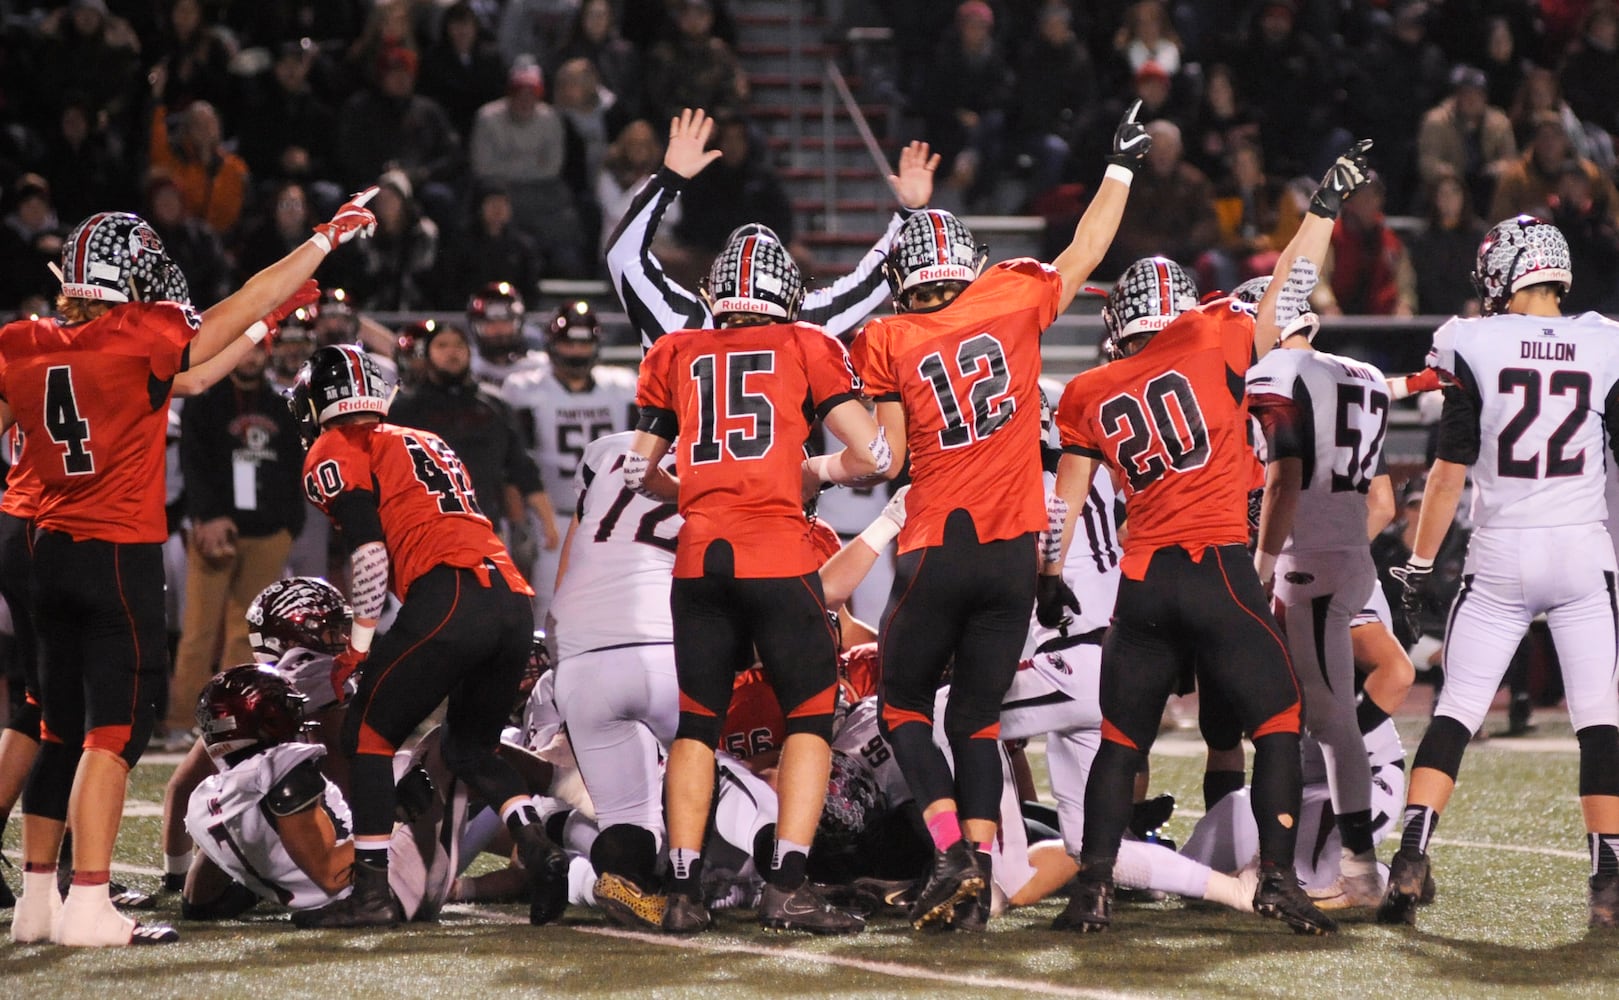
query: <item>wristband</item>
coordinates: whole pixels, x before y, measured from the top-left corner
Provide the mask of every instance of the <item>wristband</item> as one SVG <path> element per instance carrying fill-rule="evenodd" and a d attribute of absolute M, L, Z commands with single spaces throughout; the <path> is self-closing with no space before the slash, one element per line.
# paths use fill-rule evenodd
<path fill-rule="evenodd" d="M 188 872 L 192 858 L 191 852 L 187 852 L 179 854 L 169 854 L 165 852 L 164 857 L 165 875 L 184 875 Z"/>
<path fill-rule="evenodd" d="M 244 331 L 244 336 L 256 345 L 262 343 L 269 334 L 269 328 L 263 320 L 259 320 L 254 323 Z"/>
<path fill-rule="evenodd" d="M 349 646 L 357 652 L 365 653 L 369 651 L 376 629 L 375 625 L 365 625 L 355 622 L 351 627 Z"/>
<path fill-rule="evenodd" d="M 1109 164 L 1104 173 L 1104 179 L 1112 179 L 1120 182 L 1128 188 L 1132 184 L 1135 173 L 1130 169 L 1118 164 Z"/>
<path fill-rule="evenodd" d="M 894 540 L 901 531 L 901 527 L 887 516 L 879 516 L 856 537 L 875 552 L 880 553 Z"/>
<path fill-rule="evenodd" d="M 333 245 L 329 237 L 324 233 L 317 231 L 307 242 L 312 243 L 325 254 L 329 254 L 333 250 Z"/>

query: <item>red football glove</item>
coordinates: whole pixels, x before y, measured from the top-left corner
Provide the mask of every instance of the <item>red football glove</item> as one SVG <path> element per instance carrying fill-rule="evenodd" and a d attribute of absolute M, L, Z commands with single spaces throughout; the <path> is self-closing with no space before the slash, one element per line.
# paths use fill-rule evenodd
<path fill-rule="evenodd" d="M 346 682 L 358 670 L 368 654 L 349 647 L 342 653 L 335 657 L 331 675 L 334 691 L 339 704 L 347 700 L 345 689 Z"/>
<path fill-rule="evenodd" d="M 377 193 L 378 187 L 374 185 L 351 197 L 328 222 L 322 223 L 314 227 L 315 241 L 328 251 L 357 237 L 368 237 L 374 233 L 376 226 L 376 218 L 365 206 Z"/>
<path fill-rule="evenodd" d="M 303 285 L 286 300 L 261 319 L 272 336 L 278 331 L 280 323 L 299 309 L 314 303 L 321 297 L 318 282 L 312 278 L 305 281 Z"/>

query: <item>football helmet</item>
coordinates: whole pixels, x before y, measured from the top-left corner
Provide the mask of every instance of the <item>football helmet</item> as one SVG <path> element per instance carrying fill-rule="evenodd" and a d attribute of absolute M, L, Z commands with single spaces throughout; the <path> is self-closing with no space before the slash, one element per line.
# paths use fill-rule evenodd
<path fill-rule="evenodd" d="M 883 794 L 870 773 L 861 762 L 843 751 L 833 749 L 826 799 L 816 836 L 817 844 L 834 851 L 853 849 L 870 820 L 886 807 Z"/>
<path fill-rule="evenodd" d="M 560 305 L 547 330 L 546 339 L 546 351 L 556 369 L 568 369 L 581 374 L 587 372 L 598 361 L 602 336 L 601 324 L 590 304 L 582 300 Z M 590 354 L 569 354 L 558 351 L 557 346 L 564 343 L 589 345 Z"/>
<path fill-rule="evenodd" d="M 1179 264 L 1165 257 L 1156 256 L 1138 260 L 1125 269 L 1108 295 L 1102 311 L 1105 332 L 1103 349 L 1111 357 L 1122 357 L 1136 352 L 1155 334 L 1166 327 L 1183 312 L 1196 307 L 1199 297 L 1195 283 Z"/>
<path fill-rule="evenodd" d="M 206 750 L 215 761 L 244 750 L 258 751 L 272 746 L 297 740 L 301 737 L 305 722 L 304 710 L 305 698 L 288 680 L 269 665 L 245 664 L 230 668 L 213 677 L 200 693 L 195 717 Z"/>
<path fill-rule="evenodd" d="M 61 277 L 64 296 L 116 303 L 169 301 L 190 304 L 188 284 L 178 265 L 169 257 L 157 232 L 137 215 L 118 212 L 101 212 L 90 216 L 77 225 L 63 243 Z"/>
<path fill-rule="evenodd" d="M 901 227 L 890 246 L 884 268 L 898 311 L 914 311 L 910 305 L 911 292 L 920 286 L 945 282 L 970 283 L 981 273 L 988 256 L 987 246 L 977 243 L 969 228 L 952 214 L 943 210 L 930 209 L 912 214 Z M 941 303 L 923 311 L 932 311 L 945 305 Z"/>
<path fill-rule="evenodd" d="M 322 426 L 335 417 L 357 413 L 375 413 L 385 416 L 396 389 L 388 383 L 375 359 L 355 344 L 339 344 L 320 348 L 302 367 L 289 394 L 289 404 L 307 447 L 318 435 Z"/>
<path fill-rule="evenodd" d="M 1572 283 L 1571 256 L 1567 240 L 1555 225 L 1528 215 L 1520 215 L 1494 225 L 1479 246 L 1472 281 L 1480 296 L 1484 315 L 1504 313 L 1513 294 L 1532 285 L 1554 282 L 1566 294 Z"/>
<path fill-rule="evenodd" d="M 1230 297 L 1243 304 L 1251 306 L 1256 306 L 1264 295 L 1269 286 L 1272 279 L 1272 275 L 1261 275 L 1242 282 L 1231 291 Z"/>
<path fill-rule="evenodd" d="M 523 335 L 523 325 L 526 308 L 522 296 L 509 282 L 489 283 L 473 294 L 468 303 L 466 318 L 477 352 L 485 361 L 499 365 L 510 364 L 523 356 L 527 350 Z"/>
<path fill-rule="evenodd" d="M 716 318 L 731 314 L 762 316 L 789 322 L 795 321 L 804 296 L 803 281 L 797 265 L 775 232 L 762 224 L 746 224 L 731 233 L 724 248 L 714 261 L 700 290 Z"/>
<path fill-rule="evenodd" d="M 427 355 L 427 343 L 439 327 L 434 319 L 430 319 L 414 322 L 400 328 L 395 341 L 393 358 L 402 387 L 416 386 L 422 379 Z"/>
<path fill-rule="evenodd" d="M 536 629 L 533 633 L 528 658 L 520 685 L 520 693 L 525 700 L 543 675 L 552 668 L 553 664 L 547 642 L 547 635 L 544 630 Z"/>
<path fill-rule="evenodd" d="M 346 290 L 340 287 L 322 288 L 320 302 L 310 310 L 310 317 L 314 324 L 316 346 L 322 347 L 338 344 L 353 344 L 359 339 L 359 319 Z"/>
<path fill-rule="evenodd" d="M 322 579 L 314 577 L 293 577 L 272 583 L 256 596 L 247 609 L 248 639 L 255 655 L 262 662 L 274 662 L 293 648 L 302 648 L 335 656 L 346 651 L 353 610 L 335 586 Z"/>

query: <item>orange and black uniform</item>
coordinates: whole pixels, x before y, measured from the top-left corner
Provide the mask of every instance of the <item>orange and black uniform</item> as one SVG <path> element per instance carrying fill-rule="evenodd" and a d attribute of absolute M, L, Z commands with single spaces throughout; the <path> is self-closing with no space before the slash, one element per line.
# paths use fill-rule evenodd
<path fill-rule="evenodd" d="M 40 738 L 41 711 L 39 702 L 37 642 L 33 619 L 33 520 L 37 510 L 41 485 L 38 475 L 29 466 L 25 434 L 14 424 L 8 434 L 11 465 L 6 477 L 4 497 L 0 497 L 0 598 L 5 599 L 13 624 L 12 663 L 17 667 L 14 675 L 8 667 L 12 711 L 5 728 L 14 730 L 37 742 Z M 14 681 L 20 677 L 20 688 Z"/>
<path fill-rule="evenodd" d="M 991 267 L 940 310 L 873 319 L 856 338 L 851 354 L 869 397 L 903 404 L 912 480 L 894 590 L 881 634 L 882 728 L 919 804 L 955 798 L 962 819 L 995 819 L 999 814 L 1001 769 L 997 746 L 1001 702 L 1015 672 L 1035 598 L 1037 563 L 1035 536 L 1046 524 L 1040 454 L 1040 336 L 1057 316 L 1062 280 L 1054 269 L 1031 259 L 1016 259 Z M 931 738 L 935 693 L 946 666 L 953 661 L 952 686 L 944 724 L 957 767 L 956 777 Z"/>
<path fill-rule="evenodd" d="M 353 808 L 357 835 L 387 834 L 393 823 L 392 755 L 439 704 L 448 699 L 444 748 L 447 764 L 495 808 L 523 791 L 517 775 L 495 753 L 503 724 L 517 700 L 533 632 L 531 591 L 480 509 L 467 472 L 451 450 L 433 433 L 377 422 L 328 426 L 312 445 L 304 462 L 304 489 L 310 501 L 329 515 L 350 548 L 381 541 L 389 553 L 390 589 L 403 601 L 392 627 L 378 637 L 362 667 L 359 688 L 344 719 L 343 746 L 355 759 Z"/>
<path fill-rule="evenodd" d="M 675 443 L 681 517 L 671 598 L 677 672 L 681 693 L 678 736 L 717 746 L 736 673 L 749 665 L 756 646 L 764 672 L 785 711 L 787 733 L 808 732 L 829 738 L 836 685 L 836 638 L 827 619 L 818 569 L 823 559 L 801 502 L 803 448 L 813 422 L 843 402 L 858 398 L 859 385 L 842 346 L 816 326 L 796 323 L 679 331 L 660 338 L 642 362 L 636 401 L 643 411 L 639 428 Z"/>
<path fill-rule="evenodd" d="M 164 485 L 167 409 L 173 378 L 187 366 L 187 348 L 201 321 L 187 305 L 123 303 L 85 324 L 65 325 L 51 318 L 13 322 L 0 331 L 0 389 L 29 445 L 26 465 L 38 478 L 33 547 L 35 625 L 41 650 L 42 751 L 25 791 L 24 812 L 51 818 L 64 818 L 71 777 L 83 748 L 117 753 L 133 766 L 149 738 L 167 661 L 161 546 L 167 536 Z M 14 515 L 26 514 L 26 491 L 12 506 Z"/>
<path fill-rule="evenodd" d="M 1100 460 L 1116 472 L 1125 489 L 1129 527 L 1114 618 L 1104 646 L 1100 687 L 1103 742 L 1087 790 L 1083 856 L 1087 865 L 1112 861 L 1128 814 L 1130 782 L 1153 743 L 1166 700 L 1183 678 L 1195 672 L 1200 686 L 1229 705 L 1255 744 L 1254 810 L 1259 822 L 1262 858 L 1291 865 L 1293 828 L 1276 817 L 1298 815 L 1300 696 L 1283 641 L 1247 551 L 1247 496 L 1254 467 L 1243 378 L 1253 358 L 1254 317 L 1229 299 L 1184 312 L 1135 354 L 1081 374 L 1068 384 L 1056 412 L 1064 451 Z"/>

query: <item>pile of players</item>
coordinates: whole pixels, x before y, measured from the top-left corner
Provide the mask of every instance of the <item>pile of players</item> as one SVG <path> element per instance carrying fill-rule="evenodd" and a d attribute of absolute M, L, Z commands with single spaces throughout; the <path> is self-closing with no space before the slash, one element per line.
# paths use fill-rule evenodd
<path fill-rule="evenodd" d="M 1370 177 L 1365 141 L 1335 161 L 1270 278 L 1204 300 L 1178 265 L 1157 256 L 1130 265 L 1103 306 L 1105 362 L 1047 397 L 1040 387 L 1040 334 L 1067 308 L 1109 246 L 1150 138 L 1130 113 L 1118 126 L 1107 171 L 1070 244 L 1050 265 L 1023 258 L 992 266 L 961 220 L 924 207 L 935 158 L 913 143 L 894 181 L 903 206 L 884 256 L 852 283 L 809 294 L 781 241 L 761 225 L 733 233 L 698 297 L 670 285 L 649 249 L 660 211 L 707 161 L 711 120 L 691 111 L 672 123 L 668 157 L 614 236 L 639 245 L 614 271 L 649 346 L 637 383 L 638 426 L 583 446 L 552 599 L 554 669 L 535 652 L 530 590 L 482 509 L 459 458 L 438 436 L 386 421 L 393 388 L 363 349 L 326 346 L 306 363 L 291 398 L 306 435 L 305 492 L 337 525 L 350 552 L 350 603 L 324 582 L 297 578 L 266 590 L 250 613 L 263 665 L 236 666 L 211 681 L 198 706 L 203 744 L 171 782 L 165 845 L 190 918 L 230 917 L 261 899 L 291 906 L 301 927 L 382 926 L 431 916 L 446 902 L 526 897 L 534 924 L 586 903 L 625 925 L 677 934 L 706 930 L 716 909 L 751 906 L 765 927 L 825 934 L 858 933 L 870 913 L 897 907 L 916 928 L 982 929 L 1000 909 L 1067 892 L 1057 930 L 1107 929 L 1119 886 L 1210 899 L 1318 935 L 1337 929 L 1329 910 L 1375 906 L 1380 920 L 1409 923 L 1434 890 L 1426 851 L 1466 747 L 1531 616 L 1549 614 L 1582 753 L 1580 792 L 1592 848 L 1590 923 L 1619 923 L 1619 704 L 1614 589 L 1600 449 L 1618 427 L 1619 341 L 1599 316 L 1560 318 L 1556 305 L 1573 278 L 1556 228 L 1525 216 L 1498 224 L 1480 248 L 1476 275 L 1488 315 L 1443 326 L 1426 372 L 1390 380 L 1366 364 L 1313 351 L 1309 297 L 1339 209 Z M 1411 665 L 1390 635 L 1367 545 L 1392 508 L 1381 452 L 1391 399 L 1444 387 L 1445 417 L 1405 583 L 1411 613 L 1472 466 L 1474 541 L 1447 637 L 1446 685 L 1405 794 L 1403 754 L 1389 718 L 1410 685 Z M 77 324 L 0 333 L 0 387 L 48 466 L 46 497 L 107 467 L 56 368 L 12 359 L 69 356 L 95 325 L 144 330 L 115 309 Z M 137 929 L 106 902 L 103 813 L 74 815 L 74 890 L 60 903 L 49 818 L 25 797 L 25 890 L 12 925 L 14 940 L 117 945 L 174 934 Z M 1136 792 L 1168 697 L 1196 686 L 1210 752 L 1205 816 L 1182 854 L 1147 834 L 1162 821 Z M 805 511 L 825 489 L 870 488 L 909 470 L 910 483 L 846 542 Z M 842 343 L 805 317 L 842 317 L 880 263 L 897 308 Z M 849 614 L 849 596 L 897 539 L 896 581 L 878 629 Z M 1016 745 L 1044 736 L 1056 813 L 1029 808 Z M 64 751 L 52 712 L 64 669 L 45 640 L 45 762 Z M 1405 799 L 1401 845 L 1385 878 L 1374 851 Z M 111 722 L 84 735 L 91 779 L 107 764 Z M 509 868 L 472 879 L 457 875 L 485 847 L 512 858 Z M 297 739 L 312 710 L 337 753 Z M 447 706 L 438 735 L 403 748 L 441 702 Z M 53 539 L 47 504 L 36 517 L 36 546 L 87 544 Z M 70 556 L 120 570 L 119 547 Z M 803 457 L 817 426 L 844 447 Z M 57 585 L 35 564 L 37 607 Z M 1244 789 L 1243 737 L 1254 747 L 1253 781 Z M 94 905 L 95 940 L 71 928 Z M 403 599 L 382 629 L 389 590 Z"/>

